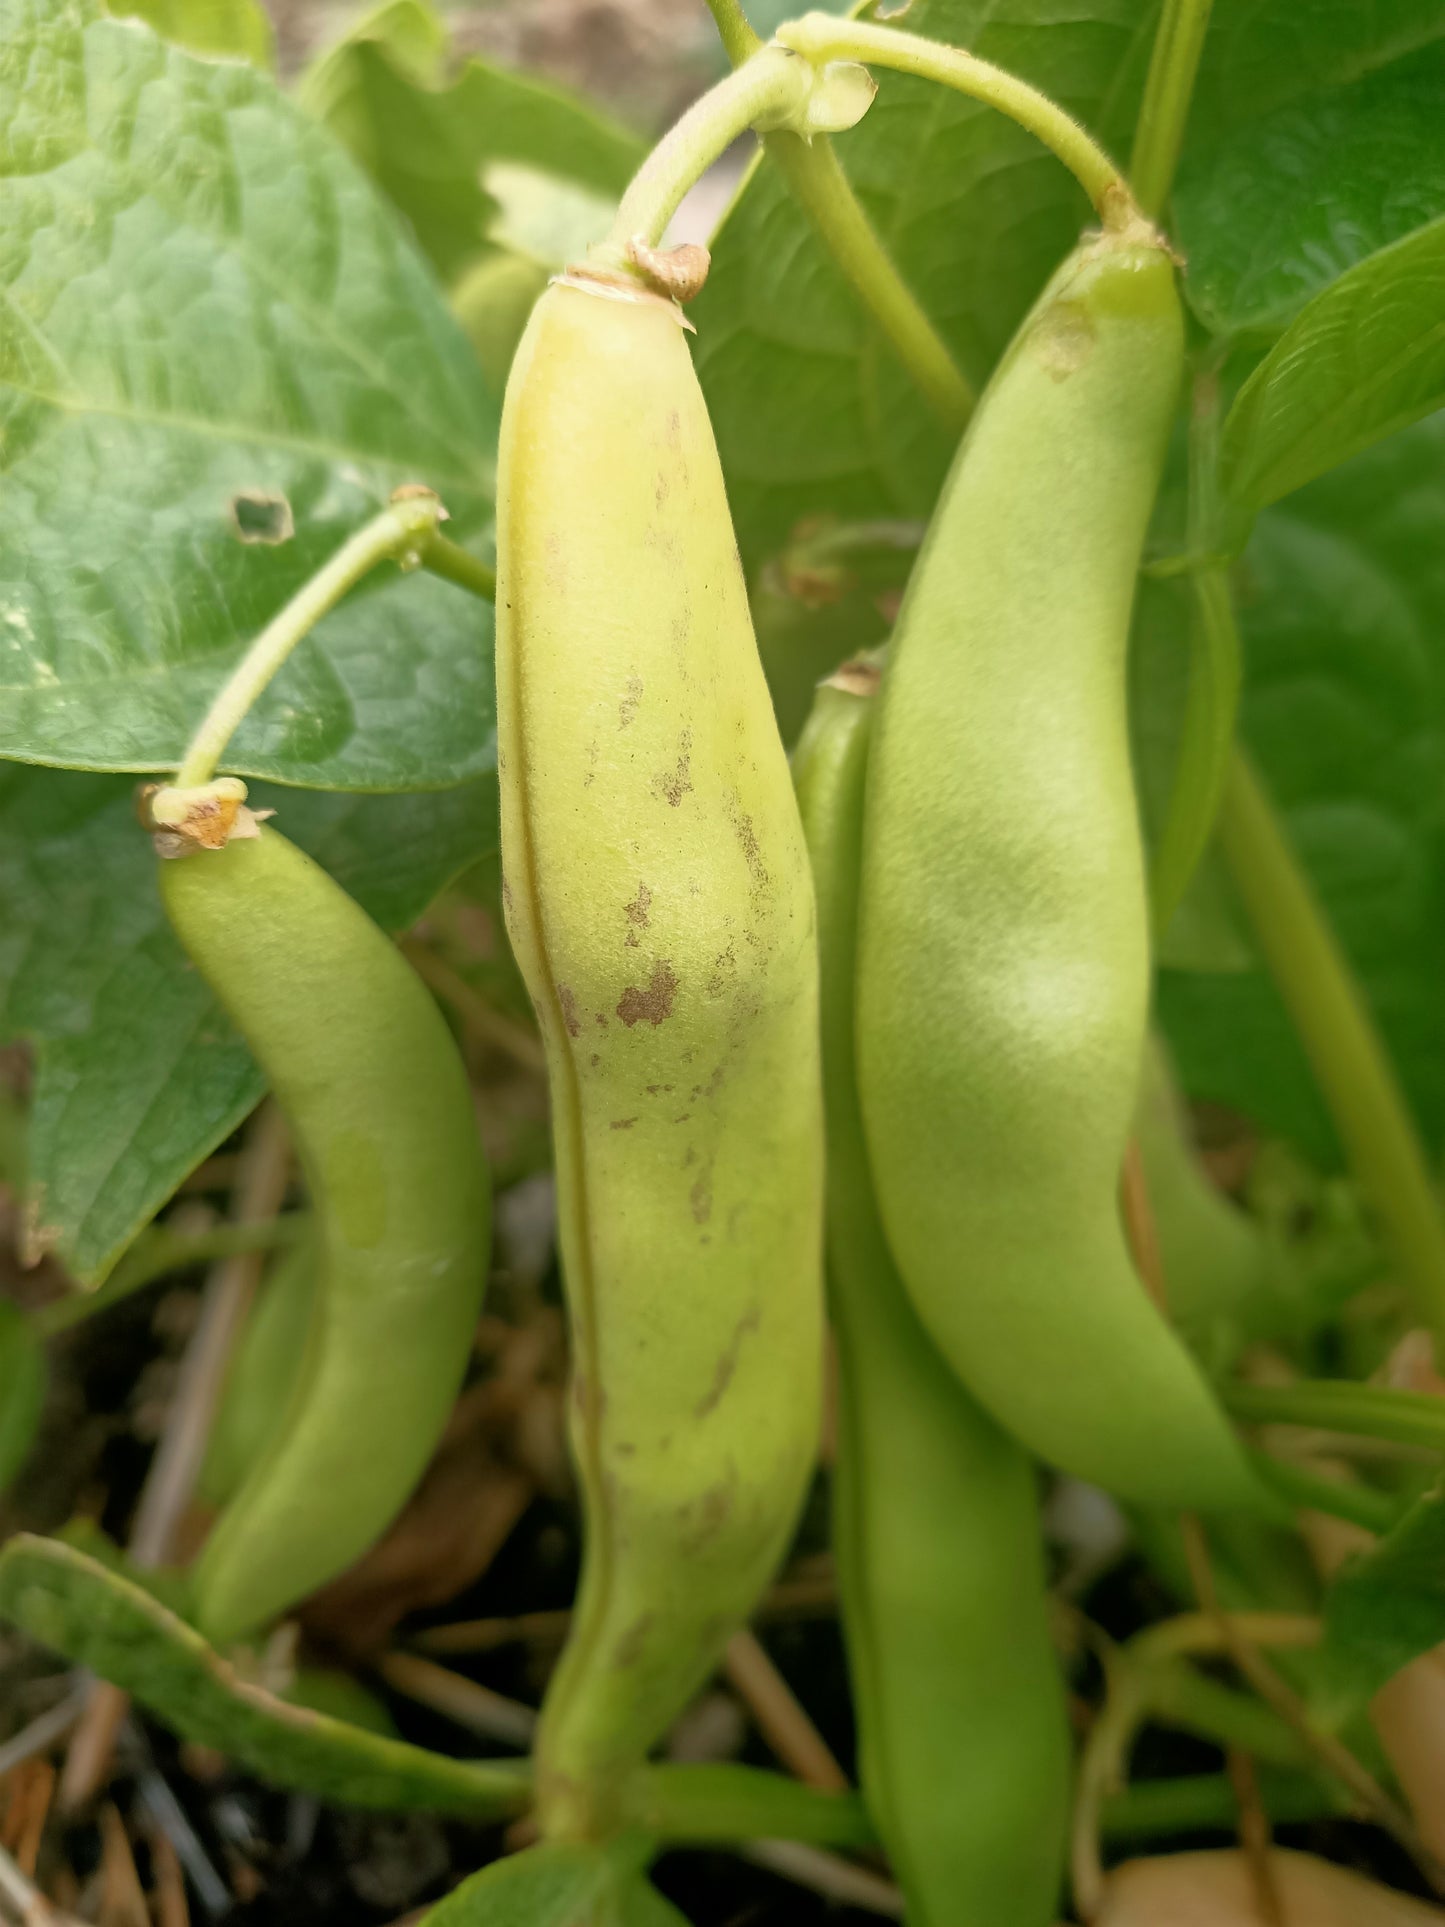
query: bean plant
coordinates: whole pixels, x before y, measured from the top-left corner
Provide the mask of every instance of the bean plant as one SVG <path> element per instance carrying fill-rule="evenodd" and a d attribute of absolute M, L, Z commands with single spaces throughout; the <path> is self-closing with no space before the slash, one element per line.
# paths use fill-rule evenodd
<path fill-rule="evenodd" d="M 0 1615 L 77 1672 L 73 1700 L 1 1749 L 10 1764 L 96 1728 L 95 1681 L 273 1786 L 357 1806 L 509 1825 L 489 1860 L 420 1915 L 436 1927 L 665 1927 L 673 1853 L 702 1846 L 764 1856 L 801 1886 L 926 1927 L 1213 1922 L 1437 1921 L 1445 1880 L 1441 1335 L 1445 1333 L 1439 708 L 1445 429 L 1445 3 L 1300 9 L 1281 0 L 932 0 L 765 20 L 712 0 L 713 83 L 655 143 L 543 79 L 454 55 L 426 0 L 385 0 L 286 84 L 256 0 L 0 0 L 0 628 L 7 672 L 0 714 L 0 1016 L 10 1041 L 0 1151 L 23 1273 L 0 1318 L 0 1472 L 28 1523 L 57 1352 L 159 1278 L 214 1266 L 134 1515 L 13 1533 L 0 1548 Z M 374 1694 L 296 1646 L 296 1626 L 398 1526 L 443 1445 L 510 1262 L 493 1229 L 550 1172 L 582 1570 L 530 1740 L 467 1757 L 402 1738 Z M 847 1776 L 782 1740 L 776 1764 L 675 1760 L 667 1745 L 800 1543 L 827 1549 L 856 1737 Z M 743 140 L 752 158 L 707 247 L 676 227 L 691 190 Z M 1190 1736 L 1199 1772 L 1133 1771 L 1145 1726 Z M 1371 1823 L 1370 1879 L 1333 1864 L 1341 1815 Z M 547 1087 L 529 1131 L 483 1059 Z M 404 1624 L 374 1666 L 401 1693 L 421 1667 Z M 31 1871 L 3 1858 L 0 1899 L 37 1918 Z"/>

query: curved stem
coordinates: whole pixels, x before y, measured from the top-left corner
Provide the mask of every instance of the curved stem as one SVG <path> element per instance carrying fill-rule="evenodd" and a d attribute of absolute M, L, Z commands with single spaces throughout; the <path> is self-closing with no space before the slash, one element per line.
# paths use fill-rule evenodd
<path fill-rule="evenodd" d="M 952 432 L 961 434 L 973 409 L 976 396 L 926 314 L 903 279 L 855 195 L 831 142 L 819 136 L 809 144 L 794 134 L 778 132 L 764 137 L 765 152 L 817 229 L 834 260 L 937 418 Z"/>
<path fill-rule="evenodd" d="M 821 1791 L 767 1770 L 732 1764 L 702 1765 L 654 1765 L 644 1766 L 637 1778 L 635 1821 L 661 1841 L 697 1844 L 762 1837 L 781 1838 L 840 1848 L 862 1848 L 875 1844 L 875 1832 L 861 1797 L 854 1793 Z"/>
<path fill-rule="evenodd" d="M 90 1293 L 76 1292 L 42 1307 L 32 1316 L 36 1332 L 47 1338 L 69 1329 L 131 1296 L 165 1275 L 205 1263 L 258 1251 L 269 1251 L 294 1245 L 310 1223 L 309 1213 L 299 1211 L 253 1222 L 225 1222 L 200 1232 L 183 1234 L 160 1225 L 137 1244 L 102 1286 Z"/>
<path fill-rule="evenodd" d="M 993 106 L 1030 131 L 1072 171 L 1107 225 L 1120 225 L 1137 212 L 1129 189 L 1116 165 L 1079 123 L 1041 92 L 1002 69 L 957 48 L 888 27 L 813 12 L 778 29 L 777 40 L 817 64 L 836 59 L 861 61 L 932 80 Z"/>
<path fill-rule="evenodd" d="M 1418 1312 L 1440 1341 L 1445 1335 L 1445 1235 L 1428 1166 L 1391 1064 L 1351 972 L 1259 782 L 1243 754 L 1235 752 L 1225 783 L 1219 820 L 1219 844 L 1266 961 L 1307 1056 L 1358 1182 L 1375 1211 Z"/>
<path fill-rule="evenodd" d="M 1295 1507 L 1343 1519 L 1377 1535 L 1388 1532 L 1400 1517 L 1400 1506 L 1387 1494 L 1361 1484 L 1320 1474 L 1264 1451 L 1252 1451 L 1250 1457 L 1263 1478 Z"/>
<path fill-rule="evenodd" d="M 736 68 L 758 51 L 762 43 L 747 19 L 739 0 L 706 0 L 725 52 L 731 65 Z"/>
<path fill-rule="evenodd" d="M 1296 1731 L 1263 1701 L 1210 1678 L 1183 1662 L 1172 1662 L 1149 1669 L 1144 1680 L 1145 1713 L 1160 1723 L 1203 1737 L 1273 1765 L 1289 1767 L 1309 1766 L 1311 1757 Z"/>
<path fill-rule="evenodd" d="M 444 514 L 440 501 L 429 492 L 407 492 L 356 533 L 300 590 L 264 629 L 218 694 L 192 739 L 176 777 L 176 788 L 196 788 L 210 782 L 237 727 L 300 640 L 378 563 L 418 552 Z"/>
<path fill-rule="evenodd" d="M 1149 218 L 1157 218 L 1169 198 L 1181 148 L 1213 0 L 1164 0 L 1130 161 L 1130 177 L 1139 206 Z"/>
<path fill-rule="evenodd" d="M 766 47 L 702 96 L 673 126 L 643 163 L 622 197 L 607 241 L 592 256 L 618 267 L 626 265 L 628 243 L 639 237 L 650 246 L 656 246 L 686 193 L 736 138 L 760 123 L 781 123 L 804 110 L 814 80 L 810 66 L 778 47 Z"/>
<path fill-rule="evenodd" d="M 1135 1839 L 1208 1831 L 1231 1831 L 1236 1824 L 1238 1808 L 1235 1792 L 1227 1774 L 1219 1773 L 1139 1782 L 1109 1796 L 1101 1811 L 1102 1828 L 1107 1839 Z M 1277 1824 L 1343 1815 L 1351 1811 L 1348 1797 L 1319 1775 L 1265 1771 L 1260 1777 L 1261 1792 L 1270 1818 Z"/>
<path fill-rule="evenodd" d="M 828 137 L 818 134 L 810 142 L 788 132 L 774 132 L 763 136 L 763 149 L 816 229 L 834 261 L 936 417 L 953 433 L 962 433 L 972 411 L 976 396 L 922 307 L 908 287 L 858 199 Z M 737 0 L 707 0 L 725 50 L 735 67 L 750 57 L 761 44 Z"/>
<path fill-rule="evenodd" d="M 1445 1452 L 1445 1401 L 1433 1395 L 1407 1392 L 1342 1380 L 1303 1380 L 1281 1385 L 1233 1383 L 1220 1386 L 1221 1401 L 1235 1417 L 1247 1422 L 1283 1424 L 1380 1440 L 1399 1445 Z"/>

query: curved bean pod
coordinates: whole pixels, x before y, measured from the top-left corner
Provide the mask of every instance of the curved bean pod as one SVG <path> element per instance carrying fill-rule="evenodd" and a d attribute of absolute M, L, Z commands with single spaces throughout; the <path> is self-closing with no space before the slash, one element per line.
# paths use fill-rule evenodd
<path fill-rule="evenodd" d="M 320 1259 L 319 1288 L 298 1385 L 278 1434 L 214 1529 L 196 1564 L 195 1597 L 200 1627 L 219 1646 L 248 1635 L 353 1562 L 391 1522 L 420 1478 L 444 1427 L 466 1368 L 485 1280 L 490 1224 L 489 1185 L 467 1079 L 447 1026 L 426 990 L 386 937 L 325 871 L 268 826 L 256 838 L 161 865 L 161 890 L 167 913 L 183 945 L 250 1045 L 291 1125 L 312 1200 Z"/>
<path fill-rule="evenodd" d="M 990 1927 L 1048 1927 L 1055 1917 L 1069 1815 L 1070 1744 L 1061 1679 L 1050 1642 L 1034 1467 L 962 1387 L 920 1326 L 891 1259 L 876 1208 L 853 1080 L 853 970 L 870 714 L 867 665 L 853 665 L 821 690 L 793 761 L 818 899 L 828 1150 L 828 1277 L 840 1373 L 834 1531 L 842 1611 L 856 1709 L 862 1787 L 904 1895 L 911 1927 L 987 1921 Z"/>
<path fill-rule="evenodd" d="M 1140 1502 L 1214 1509 L 1262 1502 L 1240 1446 L 1191 1358 L 1145 1295 L 1128 1258 L 1116 1200 L 1120 1166 L 1138 1088 L 1151 973 L 1144 871 L 1126 725 L 1125 664 L 1134 581 L 1181 380 L 1182 322 L 1170 259 L 1149 229 L 1088 238 L 1055 275 L 993 376 L 953 465 L 899 618 L 884 684 L 868 791 L 858 990 L 859 1088 L 877 1194 L 889 1241 L 921 1319 L 966 1383 L 1002 1423 L 1046 1460 Z"/>
<path fill-rule="evenodd" d="M 545 1701 L 537 1748 L 539 1813 L 552 1835 L 595 1835 L 615 1826 L 628 1775 L 702 1682 L 784 1551 L 816 1455 L 821 1361 L 822 1131 L 812 893 L 801 826 L 756 649 L 711 427 L 674 307 L 626 285 L 560 282 L 542 296 L 512 367 L 500 446 L 497 669 L 504 870 L 509 933 L 540 1015 L 551 1084 L 561 1240 L 573 1344 L 572 1444 L 584 1495 L 586 1548 L 573 1633 Z"/>

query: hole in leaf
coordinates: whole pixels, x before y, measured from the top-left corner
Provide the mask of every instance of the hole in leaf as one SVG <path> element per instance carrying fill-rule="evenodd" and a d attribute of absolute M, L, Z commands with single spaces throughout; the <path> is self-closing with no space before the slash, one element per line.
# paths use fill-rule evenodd
<path fill-rule="evenodd" d="M 294 533 L 294 518 L 289 500 L 283 495 L 260 492 L 243 492 L 231 497 L 230 515 L 238 540 L 250 544 L 278 545 L 290 540 Z"/>

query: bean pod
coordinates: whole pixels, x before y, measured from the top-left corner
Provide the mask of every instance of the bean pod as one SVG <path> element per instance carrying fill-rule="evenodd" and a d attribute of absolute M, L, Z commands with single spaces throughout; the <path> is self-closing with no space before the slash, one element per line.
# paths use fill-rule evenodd
<path fill-rule="evenodd" d="M 316 1302 L 296 1387 L 278 1432 L 211 1533 L 195 1569 L 195 1601 L 200 1628 L 219 1645 L 247 1636 L 352 1563 L 386 1528 L 414 1488 L 443 1430 L 467 1365 L 485 1280 L 490 1225 L 489 1184 L 466 1075 L 450 1033 L 428 992 L 387 938 L 326 872 L 269 826 L 256 837 L 161 864 L 164 907 L 182 943 L 244 1036 L 290 1122 L 311 1197 L 319 1259 Z"/>
<path fill-rule="evenodd" d="M 873 669 L 855 664 L 821 690 L 794 759 L 818 902 L 828 1149 L 828 1281 L 840 1365 L 834 1535 L 865 1796 L 901 1886 L 911 1927 L 987 1921 L 990 1927 L 1049 1927 L 1055 1915 L 1068 1821 L 1070 1747 L 1061 1680 L 1050 1643 L 1034 1470 L 1023 1453 L 976 1404 L 934 1348 L 909 1303 L 879 1222 L 854 1086 L 853 971 Z"/>
<path fill-rule="evenodd" d="M 1171 260 L 1152 232 L 1139 226 L 1087 239 L 1055 275 L 992 378 L 955 460 L 904 602 L 884 683 L 868 796 L 859 948 L 858 1079 L 872 1167 L 887 1235 L 921 1319 L 964 1380 L 999 1420 L 1046 1460 L 1140 1502 L 1208 1508 L 1255 1504 L 1259 1496 L 1238 1443 L 1191 1358 L 1142 1291 L 1125 1246 L 1116 1194 L 1140 1073 L 1151 975 L 1142 851 L 1126 729 L 1125 664 L 1134 581 L 1181 379 L 1182 325 Z"/>
<path fill-rule="evenodd" d="M 537 1743 L 538 1797 L 544 1827 L 555 1835 L 602 1833 L 615 1824 L 628 1773 L 685 1704 L 772 1573 L 790 1534 L 816 1451 L 821 1350 L 822 1131 L 812 893 L 801 827 L 756 648 L 711 427 L 673 303 L 624 283 L 566 278 L 542 296 L 512 367 L 500 447 L 497 668 L 505 899 L 511 940 L 540 1014 L 552 1095 L 560 1232 L 573 1346 L 572 1443 L 584 1497 L 586 1552 L 572 1635 L 547 1696 Z"/>

